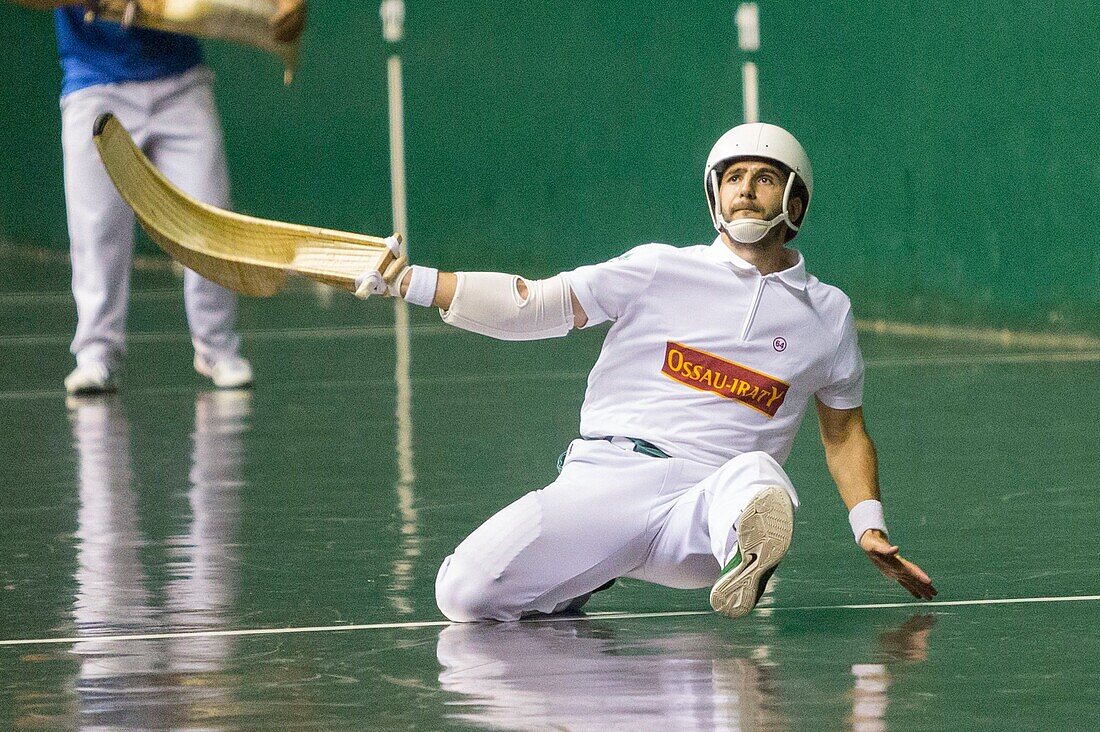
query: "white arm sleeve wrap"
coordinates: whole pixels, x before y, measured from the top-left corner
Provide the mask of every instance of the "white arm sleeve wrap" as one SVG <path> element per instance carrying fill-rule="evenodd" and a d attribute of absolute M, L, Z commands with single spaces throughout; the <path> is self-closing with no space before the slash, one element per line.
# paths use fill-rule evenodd
<path fill-rule="evenodd" d="M 456 291 L 449 310 L 440 312 L 444 322 L 466 330 L 503 340 L 529 340 L 565 336 L 573 326 L 571 291 L 564 277 L 558 275 L 545 280 L 524 280 L 527 287 L 527 298 L 521 298 L 517 288 L 519 277 L 515 275 L 477 272 L 458 272 Z"/>

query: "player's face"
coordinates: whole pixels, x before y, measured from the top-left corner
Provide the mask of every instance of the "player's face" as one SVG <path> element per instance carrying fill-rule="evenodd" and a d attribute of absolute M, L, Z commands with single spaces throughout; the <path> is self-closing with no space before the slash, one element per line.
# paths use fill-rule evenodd
<path fill-rule="evenodd" d="M 728 222 L 739 218 L 751 218 L 769 220 L 782 213 L 783 197 L 788 177 L 775 165 L 766 161 L 751 159 L 743 159 L 734 162 L 724 171 L 720 180 L 719 193 L 721 208 L 724 217 Z"/>

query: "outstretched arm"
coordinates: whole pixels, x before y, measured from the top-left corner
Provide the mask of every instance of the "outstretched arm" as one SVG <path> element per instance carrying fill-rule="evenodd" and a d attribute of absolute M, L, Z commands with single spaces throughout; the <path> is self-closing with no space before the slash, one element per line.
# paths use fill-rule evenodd
<path fill-rule="evenodd" d="M 440 272 L 438 278 L 432 303 L 432 307 L 449 310 L 453 301 L 457 286 L 458 280 L 457 274 L 449 272 Z M 582 328 L 587 322 L 587 316 L 575 294 L 570 289 L 570 294 L 575 328 Z M 528 295 L 527 283 L 521 278 L 516 283 L 518 294 L 522 299 L 526 299 Z M 407 293 L 412 274 L 411 271 L 404 276 L 400 286 L 400 294 L 403 298 Z"/>
<path fill-rule="evenodd" d="M 861 531 L 856 540 L 873 564 L 888 578 L 898 582 L 916 598 L 928 600 L 937 594 L 929 576 L 917 565 L 901 557 L 899 547 L 891 544 L 881 522 L 859 518 L 867 509 L 880 507 L 863 502 L 870 501 L 878 502 L 880 498 L 877 458 L 874 445 L 866 430 L 861 408 L 847 409 L 834 409 L 817 400 L 817 407 L 821 436 L 825 451 L 828 467 L 842 498 L 850 512 L 858 506 L 857 512 L 852 514 L 854 527 L 859 527 L 866 523 L 879 523 L 879 528 L 871 527 Z"/>
<path fill-rule="evenodd" d="M 513 275 L 490 273 L 463 273 L 441 272 L 428 267 L 408 266 L 406 258 L 401 257 L 388 266 L 385 272 L 370 270 L 362 274 L 357 281 L 356 295 L 364 299 L 374 293 L 400 297 L 413 304 L 435 307 L 457 317 L 447 321 L 470 330 L 511 340 L 526 340 L 524 330 L 532 329 L 531 338 L 546 337 L 554 321 L 553 312 L 564 313 L 567 317 L 565 329 L 583 327 L 589 319 L 576 295 L 561 276 L 539 281 L 529 281 Z M 564 335 L 564 331 L 560 330 L 552 335 Z M 480 329 L 479 324 L 490 329 Z"/>

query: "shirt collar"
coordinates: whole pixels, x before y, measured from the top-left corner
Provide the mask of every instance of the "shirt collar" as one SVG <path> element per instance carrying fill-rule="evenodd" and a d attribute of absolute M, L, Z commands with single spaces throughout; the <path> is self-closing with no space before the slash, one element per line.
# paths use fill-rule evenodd
<path fill-rule="evenodd" d="M 719 235 L 707 250 L 708 257 L 717 262 L 725 264 L 739 274 L 760 276 L 759 271 L 756 266 L 741 258 L 730 249 Z M 797 262 L 786 269 L 764 276 L 778 279 L 794 289 L 806 290 L 808 279 L 803 254 L 798 250 L 793 250 L 797 255 Z"/>

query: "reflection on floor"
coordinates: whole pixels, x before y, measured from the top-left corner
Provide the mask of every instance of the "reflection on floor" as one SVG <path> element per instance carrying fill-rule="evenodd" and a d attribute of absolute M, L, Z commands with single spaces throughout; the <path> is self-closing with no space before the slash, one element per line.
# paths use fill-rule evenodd
<path fill-rule="evenodd" d="M 614 626 L 598 621 L 452 625 L 440 632 L 437 655 L 441 667 L 440 688 L 459 697 L 449 718 L 483 728 L 517 730 L 569 729 L 780 730 L 803 728 L 803 724 L 787 716 L 782 683 L 783 669 L 766 646 L 739 648 L 727 642 L 718 631 L 658 636 L 650 640 L 621 640 Z M 935 620 L 931 615 L 916 615 L 897 628 L 881 633 L 870 662 L 852 665 L 852 711 L 847 725 L 854 732 L 884 731 L 893 665 L 925 661 L 928 635 Z"/>
<path fill-rule="evenodd" d="M 96 641 L 96 635 L 130 630 L 136 632 L 216 631 L 235 619 L 225 612 L 233 607 L 239 563 L 235 545 L 240 501 L 242 454 L 241 436 L 247 427 L 251 396 L 247 390 L 200 393 L 196 398 L 188 497 L 191 517 L 187 533 L 172 537 L 167 543 L 169 558 L 159 603 L 142 555 L 148 546 L 142 534 L 138 497 L 133 486 L 129 423 L 116 396 L 71 398 L 69 403 L 74 445 L 78 454 L 80 506 L 76 539 L 78 564 L 73 615 L 78 635 L 86 637 L 72 646 L 81 664 L 75 687 L 80 703 L 81 728 L 92 729 L 114 726 L 133 729 L 185 725 L 205 716 L 219 717 L 236 704 L 223 678 L 234 647 L 232 637 L 207 636 L 127 643 Z"/>

